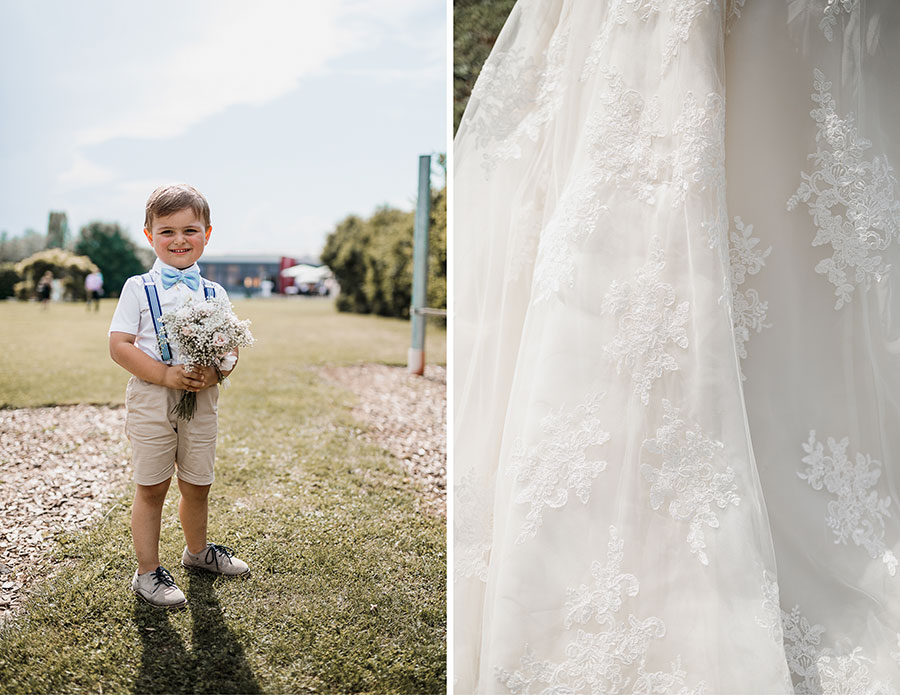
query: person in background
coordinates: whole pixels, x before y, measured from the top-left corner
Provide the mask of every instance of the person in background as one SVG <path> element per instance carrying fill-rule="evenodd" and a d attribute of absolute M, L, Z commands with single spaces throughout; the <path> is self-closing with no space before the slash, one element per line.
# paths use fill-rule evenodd
<path fill-rule="evenodd" d="M 37 284 L 37 295 L 43 309 L 47 308 L 51 296 L 52 286 L 54 278 L 52 271 L 48 270 L 47 269 Z"/>
<path fill-rule="evenodd" d="M 86 301 L 88 311 L 93 303 L 95 311 L 99 311 L 99 300 L 103 293 L 103 278 L 102 273 L 98 270 L 87 275 L 85 279 Z"/>

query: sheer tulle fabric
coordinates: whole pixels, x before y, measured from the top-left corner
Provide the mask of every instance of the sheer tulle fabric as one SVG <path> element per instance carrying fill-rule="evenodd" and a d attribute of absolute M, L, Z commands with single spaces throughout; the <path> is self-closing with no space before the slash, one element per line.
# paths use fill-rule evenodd
<path fill-rule="evenodd" d="M 898 161 L 898 6 L 890 2 L 825 1 L 718 3 L 711 0 L 519 0 L 482 72 L 456 137 L 454 232 L 454 688 L 467 692 L 707 692 L 712 693 L 889 692 L 900 679 L 897 473 L 900 373 L 897 276 L 900 205 L 890 162 Z"/>

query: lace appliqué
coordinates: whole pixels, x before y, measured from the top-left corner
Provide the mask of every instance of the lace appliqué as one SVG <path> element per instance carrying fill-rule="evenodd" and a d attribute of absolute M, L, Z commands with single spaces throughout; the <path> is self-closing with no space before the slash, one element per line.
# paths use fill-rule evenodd
<path fill-rule="evenodd" d="M 652 617 L 641 620 L 632 614 L 620 616 L 625 598 L 638 596 L 639 582 L 635 576 L 621 571 L 624 544 L 615 527 L 610 527 L 606 563 L 595 561 L 591 566 L 594 583 L 567 590 L 565 626 L 596 624 L 600 629 L 594 633 L 580 628 L 565 650 L 566 659 L 560 663 L 538 659 L 528 645 L 520 661 L 520 668 L 512 673 L 499 668 L 495 671 L 498 678 L 513 693 L 585 693 L 598 694 L 631 692 L 649 695 L 659 693 L 702 693 L 706 685 L 701 682 L 691 691 L 685 685 L 686 672 L 682 669 L 679 656 L 667 671 L 646 671 L 646 659 L 652 641 L 662 639 L 667 631 L 662 619 Z"/>
<path fill-rule="evenodd" d="M 746 345 L 752 333 L 758 333 L 771 325 L 765 323 L 768 309 L 768 302 L 761 300 L 756 289 L 743 287 L 748 275 L 756 275 L 765 264 L 765 260 L 773 250 L 771 246 L 764 250 L 758 249 L 759 238 L 753 237 L 753 225 L 746 225 L 738 215 L 734 219 L 734 228 L 730 232 L 729 255 L 729 269 L 732 292 L 732 315 L 737 353 L 741 359 L 746 359 L 748 355 Z M 741 378 L 745 379 L 742 371 Z"/>
<path fill-rule="evenodd" d="M 707 94 L 701 106 L 693 92 L 687 92 L 681 112 L 673 128 L 673 134 L 680 135 L 680 141 L 674 153 L 672 181 L 676 204 L 683 202 L 689 189 L 710 190 L 724 189 L 725 133 L 725 100 L 721 95 L 713 92 Z"/>
<path fill-rule="evenodd" d="M 565 88 L 564 71 L 569 29 L 553 35 L 539 64 L 519 50 L 500 52 L 485 64 L 472 91 L 470 102 L 477 106 L 469 123 L 477 147 L 483 150 L 483 165 L 487 173 L 491 172 L 499 161 L 518 158 L 522 155 L 521 145 L 522 139 L 536 141 L 544 127 L 554 116 L 562 102 Z"/>
<path fill-rule="evenodd" d="M 454 487 L 454 574 L 457 579 L 476 578 L 483 582 L 487 582 L 491 541 L 493 486 L 477 483 L 474 472 L 469 470 Z"/>
<path fill-rule="evenodd" d="M 601 429 L 597 416 L 603 394 L 591 396 L 585 403 L 567 411 L 563 408 L 551 411 L 542 419 L 540 429 L 542 436 L 536 445 L 526 447 L 521 439 L 516 441 L 510 463 L 510 472 L 522 486 L 514 498 L 517 503 L 531 505 L 516 543 L 522 543 L 534 536 L 543 522 L 544 507 L 561 508 L 568 502 L 570 490 L 574 492 L 582 503 L 588 503 L 593 480 L 608 466 L 606 462 L 599 459 L 599 448 L 609 440 L 610 435 Z"/>
<path fill-rule="evenodd" d="M 818 125 L 816 153 L 808 156 L 816 167 L 811 174 L 801 173 L 802 183 L 786 205 L 792 211 L 800 201 L 805 202 L 817 228 L 812 246 L 830 244 L 834 251 L 832 257 L 821 260 L 815 267 L 817 273 L 827 275 L 829 281 L 835 285 L 836 309 L 851 301 L 851 296 L 856 284 L 868 288 L 872 278 L 879 282 L 891 269 L 876 252 L 886 250 L 900 233 L 900 202 L 893 197 L 897 182 L 885 157 L 877 155 L 869 161 L 863 159 L 864 152 L 871 147 L 871 142 L 859 136 L 852 115 L 844 119 L 838 117 L 834 100 L 829 91 L 832 85 L 826 81 L 822 72 L 816 69 L 812 100 L 819 106 L 810 112 Z"/>
<path fill-rule="evenodd" d="M 641 465 L 641 474 L 651 484 L 650 505 L 656 511 L 669 499 L 668 510 L 672 519 L 689 521 L 688 544 L 703 565 L 709 565 L 703 527 L 718 528 L 720 524 L 716 510 L 740 504 L 733 468 L 723 465 L 721 453 L 724 444 L 708 437 L 696 423 L 688 423 L 680 417 L 679 411 L 665 398 L 662 402 L 664 424 L 656 430 L 656 438 L 644 440 L 643 449 L 663 457 L 660 469 L 645 463 Z"/>
<path fill-rule="evenodd" d="M 573 287 L 575 275 L 575 250 L 593 231 L 599 223 L 602 213 L 609 208 L 600 202 L 593 186 L 591 173 L 567 186 L 550 220 L 540 235 L 532 288 L 532 302 L 536 304 L 548 300 L 564 286 Z"/>
<path fill-rule="evenodd" d="M 763 599 L 761 616 L 756 616 L 756 622 L 759 626 L 767 631 L 770 637 L 776 644 L 781 645 L 783 639 L 779 598 L 779 589 L 774 574 L 768 570 L 764 570 L 762 587 Z"/>
<path fill-rule="evenodd" d="M 609 90 L 602 97 L 602 102 L 607 108 L 594 114 L 585 127 L 593 162 L 593 173 L 600 182 L 611 182 L 620 187 L 628 183 L 636 198 L 654 204 L 654 186 L 660 183 L 660 170 L 665 164 L 665 158 L 656 152 L 653 146 L 653 139 L 665 136 L 665 129 L 659 124 L 660 110 L 658 98 L 653 97 L 648 103 L 638 91 L 625 87 L 622 75 L 612 70 L 604 68 L 603 73 L 609 83 Z"/>
<path fill-rule="evenodd" d="M 897 692 L 889 683 L 873 681 L 867 664 L 873 664 L 872 660 L 864 656 L 860 647 L 850 650 L 819 647 L 826 628 L 817 624 L 812 624 L 801 614 L 799 606 L 795 606 L 790 613 L 782 611 L 782 618 L 785 652 L 797 695 L 893 695 Z"/>
<path fill-rule="evenodd" d="M 614 281 L 602 302 L 602 313 L 612 314 L 617 319 L 618 331 L 605 350 L 617 363 L 617 372 L 621 373 L 624 368 L 630 369 L 635 386 L 634 391 L 644 405 L 648 404 L 650 391 L 655 380 L 660 378 L 664 372 L 678 370 L 678 364 L 675 356 L 666 351 L 669 343 L 686 350 L 689 345 L 685 328 L 689 318 L 689 302 L 683 301 L 677 304 L 673 286 L 660 280 L 660 275 L 665 265 L 665 255 L 655 237 L 648 260 L 629 280 L 621 283 Z"/>
<path fill-rule="evenodd" d="M 826 443 L 832 455 L 826 457 L 822 443 L 816 441 L 815 430 L 810 430 L 809 441 L 802 446 L 807 455 L 801 460 L 808 466 L 796 475 L 806 481 L 814 490 L 820 490 L 824 487 L 837 498 L 828 502 L 827 526 L 834 531 L 836 544 L 846 544 L 848 540 L 866 549 L 873 559 L 881 558 L 891 576 L 895 576 L 898 560 L 884 542 L 885 518 L 890 517 L 891 496 L 879 499 L 875 487 L 881 474 L 881 463 L 867 454 L 857 453 L 855 463 L 848 458 L 846 452 L 850 440 L 845 436 L 839 443 L 829 436 Z"/>
<path fill-rule="evenodd" d="M 614 0 L 610 4 L 606 22 L 592 44 L 582 70 L 581 81 L 586 80 L 594 74 L 599 66 L 608 62 L 604 53 L 615 25 L 624 25 L 629 21 L 625 6 L 630 6 L 631 13 L 644 23 L 660 15 L 663 4 L 661 0 Z M 718 10 L 719 4 L 717 0 L 678 0 L 666 3 L 669 8 L 668 25 L 671 29 L 663 50 L 661 70 L 665 70 L 677 55 L 681 44 L 686 43 L 689 39 L 694 22 L 708 6 Z M 727 0 L 729 4 L 728 12 L 743 4 L 744 0 Z"/>
<path fill-rule="evenodd" d="M 825 37 L 828 41 L 833 41 L 833 29 L 836 25 L 838 16 L 842 13 L 850 14 L 858 8 L 859 0 L 826 0 L 826 5 L 823 10 L 824 14 L 819 26 L 822 30 Z"/>
<path fill-rule="evenodd" d="M 672 29 L 663 51 L 663 69 L 667 68 L 678 52 L 680 45 L 687 42 L 690 37 L 690 32 L 693 24 L 697 17 L 701 15 L 704 9 L 709 6 L 718 7 L 718 2 L 714 0 L 680 0 L 671 4 L 671 13 Z"/>
<path fill-rule="evenodd" d="M 726 0 L 725 18 L 726 34 L 730 34 L 731 31 L 736 20 L 740 18 L 742 10 L 746 0 Z"/>

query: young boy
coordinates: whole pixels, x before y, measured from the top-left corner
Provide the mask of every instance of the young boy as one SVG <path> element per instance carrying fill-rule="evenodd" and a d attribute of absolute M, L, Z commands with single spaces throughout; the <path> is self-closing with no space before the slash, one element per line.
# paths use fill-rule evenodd
<path fill-rule="evenodd" d="M 132 374 L 126 390 L 126 433 L 132 445 L 134 476 L 136 487 L 132 513 L 132 536 L 139 565 L 132 580 L 132 591 L 151 605 L 163 607 L 184 606 L 187 600 L 170 573 L 159 564 L 159 541 L 162 509 L 171 478 L 176 469 L 181 496 L 179 514 L 186 542 L 181 565 L 231 576 L 247 574 L 250 568 L 227 547 L 207 542 L 208 491 L 212 482 L 216 442 L 218 382 L 234 369 L 238 355 L 229 356 L 218 372 L 213 366 L 186 370 L 180 354 L 172 345 L 158 339 L 156 325 L 160 315 L 179 307 L 190 297 L 203 302 L 207 296 L 228 297 L 221 285 L 202 279 L 196 262 L 201 256 L 212 232 L 208 202 L 196 189 L 183 183 L 156 188 L 147 202 L 144 233 L 158 257 L 149 273 L 129 278 L 124 285 L 109 330 L 110 355 L 114 361 Z M 197 392 L 197 409 L 191 421 L 178 420 L 171 412 L 184 390 Z"/>

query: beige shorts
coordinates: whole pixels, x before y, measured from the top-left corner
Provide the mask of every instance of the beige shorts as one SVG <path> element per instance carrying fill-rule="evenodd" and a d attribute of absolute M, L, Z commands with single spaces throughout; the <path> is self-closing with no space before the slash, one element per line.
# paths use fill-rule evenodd
<path fill-rule="evenodd" d="M 197 392 L 197 409 L 190 421 L 180 420 L 171 412 L 183 392 L 147 382 L 132 376 L 126 388 L 126 421 L 125 430 L 132 447 L 133 476 L 135 483 L 142 485 L 155 485 L 169 479 L 176 471 L 179 479 L 195 485 L 207 485 L 213 483 L 217 427 L 217 411 L 218 385 Z"/>

